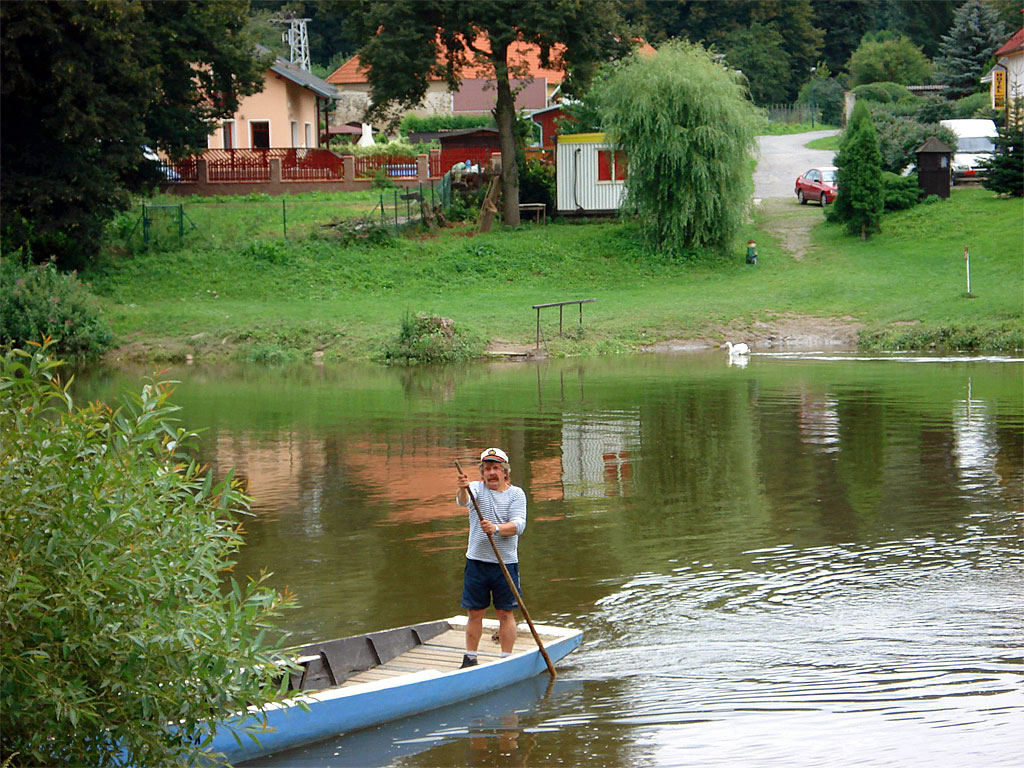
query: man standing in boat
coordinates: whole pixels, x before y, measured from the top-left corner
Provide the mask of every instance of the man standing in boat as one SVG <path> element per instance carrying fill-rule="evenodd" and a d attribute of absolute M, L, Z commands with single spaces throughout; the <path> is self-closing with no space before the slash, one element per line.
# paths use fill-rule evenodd
<path fill-rule="evenodd" d="M 516 636 L 514 609 L 518 607 L 515 595 L 506 580 L 486 534 L 490 534 L 512 578 L 519 590 L 518 539 L 525 529 L 527 512 L 526 495 L 522 489 L 510 483 L 510 468 L 507 454 L 499 448 L 489 448 L 480 455 L 480 480 L 471 482 L 466 474 L 457 474 L 458 490 L 456 500 L 459 505 L 469 507 L 469 535 L 461 605 L 469 612 L 466 633 L 466 650 L 462 667 L 477 665 L 477 650 L 483 631 L 483 617 L 493 599 L 499 623 L 499 637 L 503 657 L 511 654 Z M 484 519 L 482 524 L 471 504 L 470 491 L 476 500 Z"/>

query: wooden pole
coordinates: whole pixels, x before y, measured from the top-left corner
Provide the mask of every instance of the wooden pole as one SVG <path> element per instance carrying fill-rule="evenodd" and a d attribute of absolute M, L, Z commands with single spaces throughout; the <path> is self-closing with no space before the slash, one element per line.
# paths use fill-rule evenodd
<path fill-rule="evenodd" d="M 509 572 L 491 535 L 484 531 L 500 566 L 504 576 L 515 597 L 544 660 L 552 679 L 556 678 L 556 671 L 545 648 L 541 639 L 534 626 L 531 618 L 523 600 L 521 594 Z M 484 518 L 474 495 L 471 490 L 467 488 L 471 502 L 481 524 Z M 457 459 L 455 464 L 460 474 L 464 474 L 461 464 Z"/>

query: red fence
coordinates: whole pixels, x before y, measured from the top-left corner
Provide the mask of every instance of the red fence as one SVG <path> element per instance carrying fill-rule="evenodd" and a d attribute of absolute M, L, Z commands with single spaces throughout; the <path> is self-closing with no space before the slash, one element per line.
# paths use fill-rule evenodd
<path fill-rule="evenodd" d="M 322 149 L 290 149 L 281 151 L 286 153 L 282 159 L 282 180 L 316 181 L 321 180 L 344 180 L 344 167 L 343 158 L 328 150 Z"/>
<path fill-rule="evenodd" d="M 192 155 L 176 161 L 162 161 L 159 166 L 160 171 L 168 182 L 173 183 L 194 183 L 198 181 L 198 173 L 197 156 Z"/>
<path fill-rule="evenodd" d="M 257 182 L 270 180 L 270 157 L 280 157 L 285 150 L 265 150 L 232 149 L 228 150 L 208 150 L 202 154 L 207 163 L 209 182 Z"/>
<path fill-rule="evenodd" d="M 410 177 L 415 178 L 417 174 L 417 168 L 416 159 L 399 155 L 374 155 L 370 156 L 355 156 L 355 178 L 372 178 L 378 170 L 383 168 L 389 177 Z"/>
<path fill-rule="evenodd" d="M 281 181 L 345 181 L 345 157 L 325 149 L 278 148 L 274 149 L 213 149 L 172 162 L 162 163 L 161 168 L 169 183 L 198 183 L 198 158 L 204 158 L 207 168 L 207 180 L 211 183 L 237 182 L 252 183 L 270 182 L 271 178 L 271 161 L 277 158 L 281 163 Z M 416 179 L 418 174 L 417 158 L 399 155 L 369 155 L 353 157 L 356 179 L 370 179 L 382 169 L 389 177 Z M 431 152 L 428 158 L 428 174 L 430 178 L 440 178 L 445 170 L 439 153 Z"/>

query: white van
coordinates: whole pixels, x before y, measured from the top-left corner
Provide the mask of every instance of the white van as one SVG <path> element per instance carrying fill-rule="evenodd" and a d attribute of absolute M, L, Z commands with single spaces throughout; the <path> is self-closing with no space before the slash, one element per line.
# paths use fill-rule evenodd
<path fill-rule="evenodd" d="M 977 178 L 980 171 L 980 163 L 992 154 L 995 148 L 992 139 L 998 135 L 995 123 L 987 119 L 952 119 L 939 121 L 941 125 L 950 129 L 957 137 L 957 148 L 953 158 L 953 182 Z"/>

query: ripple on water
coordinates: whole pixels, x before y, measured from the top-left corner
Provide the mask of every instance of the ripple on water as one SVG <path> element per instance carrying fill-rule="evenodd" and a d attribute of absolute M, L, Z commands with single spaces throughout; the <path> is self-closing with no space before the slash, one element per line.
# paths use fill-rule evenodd
<path fill-rule="evenodd" d="M 620 683 L 621 689 L 589 712 L 598 722 L 663 730 L 697 722 L 730 722 L 742 734 L 737 718 L 799 719 L 809 738 L 836 741 L 836 715 L 848 724 L 870 718 L 876 733 L 906 721 L 963 732 L 982 730 L 1021 735 L 1024 707 L 1020 577 L 1024 567 L 1019 541 L 989 537 L 985 541 L 917 539 L 859 547 L 830 546 L 804 550 L 782 547 L 750 552 L 750 568 L 719 571 L 697 562 L 665 574 L 641 573 L 599 602 L 584 644 L 571 669 L 590 680 Z M 884 748 L 871 758 L 883 762 Z"/>

